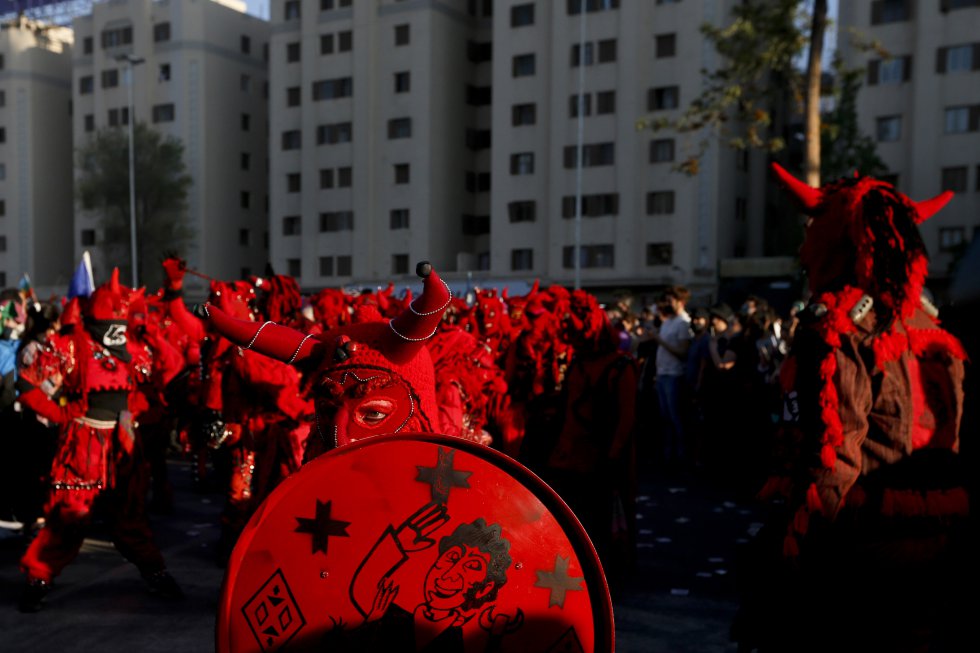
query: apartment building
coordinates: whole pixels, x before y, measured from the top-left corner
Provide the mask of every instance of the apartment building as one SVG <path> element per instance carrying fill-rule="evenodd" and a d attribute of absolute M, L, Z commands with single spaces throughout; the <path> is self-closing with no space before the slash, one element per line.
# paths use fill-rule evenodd
<path fill-rule="evenodd" d="M 347 0 L 288 0 L 272 5 L 270 59 L 271 261 L 276 269 L 298 275 L 304 288 L 412 277 L 415 260 L 429 259 L 450 279 L 528 280 L 572 285 L 578 272 L 585 287 L 685 284 L 714 287 L 719 258 L 762 255 L 762 203 L 764 176 L 750 158 L 712 146 L 697 177 L 687 177 L 672 169 L 701 139 L 636 130 L 638 117 L 675 114 L 701 90 L 701 67 L 713 67 L 714 49 L 700 36 L 700 23 L 726 21 L 731 2 L 579 0 L 557 2 L 394 0 L 364 3 Z M 574 245 L 582 243 L 580 266 L 576 273 Z M 583 90 L 581 125 L 578 119 L 580 85 Z M 583 153 L 581 167 L 577 156 L 580 133 Z M 576 225 L 577 196 L 583 217 Z"/>
<path fill-rule="evenodd" d="M 187 204 L 190 225 L 196 234 L 185 253 L 190 267 L 214 278 L 229 279 L 263 273 L 268 253 L 268 166 L 267 61 L 270 24 L 245 13 L 246 3 L 236 0 L 110 0 L 94 4 L 91 13 L 73 20 L 76 45 L 73 64 L 73 131 L 75 148 L 82 146 L 100 128 L 127 128 L 130 116 L 128 83 L 133 83 L 135 119 L 183 142 L 185 166 L 192 179 Z M 75 216 L 74 251 L 91 250 L 96 268 L 104 264 L 103 224 L 97 212 L 78 208 Z M 203 294 L 204 281 L 188 276 L 188 291 Z M 142 281 L 153 287 L 153 267 Z"/>
<path fill-rule="evenodd" d="M 841 2 L 839 19 L 842 32 L 853 29 L 861 38 L 878 40 L 888 55 L 859 48 L 848 39 L 840 38 L 839 48 L 849 66 L 865 68 L 868 74 L 858 99 L 858 115 L 862 131 L 876 136 L 878 153 L 891 170 L 891 180 L 902 192 L 919 201 L 949 189 L 956 195 L 944 209 L 920 227 L 931 259 L 930 272 L 935 286 L 948 278 L 952 261 L 980 229 L 980 0 L 938 0 L 927 2 L 904 0 Z"/>
<path fill-rule="evenodd" d="M 72 32 L 65 28 L 44 24 L 21 17 L 0 24 L 0 288 L 15 285 L 26 272 L 38 289 L 53 288 L 63 293 L 72 272 L 72 168 L 70 119 L 71 91 Z"/>

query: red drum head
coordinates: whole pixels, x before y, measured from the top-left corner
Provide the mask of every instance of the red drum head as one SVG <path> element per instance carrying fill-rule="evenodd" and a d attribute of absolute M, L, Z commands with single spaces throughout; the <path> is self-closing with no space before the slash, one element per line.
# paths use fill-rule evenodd
<path fill-rule="evenodd" d="M 218 652 L 263 653 L 274 651 L 416 651 L 611 652 L 614 648 L 613 614 L 607 584 L 593 546 L 573 513 L 545 483 L 518 463 L 494 450 L 463 440 L 432 434 L 407 434 L 371 439 L 332 451 L 312 461 L 280 485 L 253 516 L 233 551 L 224 580 L 217 622 Z"/>

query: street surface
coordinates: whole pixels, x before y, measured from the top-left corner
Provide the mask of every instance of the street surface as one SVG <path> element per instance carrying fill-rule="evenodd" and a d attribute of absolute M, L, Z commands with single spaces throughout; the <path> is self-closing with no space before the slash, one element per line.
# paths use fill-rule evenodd
<path fill-rule="evenodd" d="M 224 497 L 217 493 L 199 494 L 192 489 L 190 463 L 171 460 L 171 472 L 177 493 L 176 513 L 171 516 L 151 515 L 155 536 L 171 571 L 187 595 L 184 601 L 172 602 L 149 595 L 135 567 L 115 552 L 102 525 L 95 523 L 79 557 L 58 579 L 41 613 L 21 615 L 16 607 L 23 580 L 16 564 L 26 542 L 11 531 L 0 529 L 0 626 L 4 633 L 0 650 L 6 653 L 89 652 L 185 653 L 214 651 L 215 614 L 224 572 L 214 561 L 214 547 L 218 534 L 218 517 Z M 652 473 L 650 464 L 644 464 L 638 516 L 640 530 L 637 571 L 624 586 L 613 591 L 618 653 L 733 653 L 736 647 L 727 636 L 735 610 L 734 556 L 738 542 L 744 542 L 758 526 L 758 508 L 738 504 L 732 494 L 691 477 L 666 479 Z"/>

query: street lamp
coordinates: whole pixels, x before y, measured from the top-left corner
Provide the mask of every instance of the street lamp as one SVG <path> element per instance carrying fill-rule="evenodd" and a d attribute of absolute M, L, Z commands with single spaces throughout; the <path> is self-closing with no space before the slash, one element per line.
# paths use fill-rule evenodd
<path fill-rule="evenodd" d="M 127 64 L 129 107 L 128 114 L 129 168 L 130 214 L 130 242 L 131 246 L 132 286 L 135 290 L 138 286 L 137 222 L 136 224 L 135 191 L 134 138 L 134 124 L 135 120 L 134 99 L 134 88 L 133 66 L 144 63 L 144 59 L 130 53 L 115 56 L 115 60 Z"/>

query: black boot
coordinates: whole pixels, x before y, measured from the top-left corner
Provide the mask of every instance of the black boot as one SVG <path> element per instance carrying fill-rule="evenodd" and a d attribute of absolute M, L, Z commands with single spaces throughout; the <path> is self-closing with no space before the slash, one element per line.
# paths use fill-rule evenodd
<path fill-rule="evenodd" d="M 25 613 L 35 613 L 42 609 L 45 598 L 51 589 L 51 583 L 40 579 L 33 578 L 28 580 L 27 584 L 24 588 L 18 606 L 19 611 Z"/>
<path fill-rule="evenodd" d="M 173 577 L 165 570 L 161 570 L 153 573 L 144 573 L 143 577 L 151 594 L 167 599 L 179 600 L 184 598 L 184 593 Z"/>

